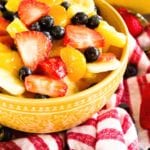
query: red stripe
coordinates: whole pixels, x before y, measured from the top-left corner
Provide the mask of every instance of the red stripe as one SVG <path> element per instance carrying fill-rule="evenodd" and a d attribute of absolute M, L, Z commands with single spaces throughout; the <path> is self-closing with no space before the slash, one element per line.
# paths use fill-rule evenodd
<path fill-rule="evenodd" d="M 139 86 L 140 91 L 142 100 L 141 101 L 140 116 L 140 122 L 141 126 L 145 129 L 150 129 L 150 123 L 149 125 L 150 119 L 150 100 L 149 102 L 150 96 L 150 83 L 147 83 L 147 81 L 146 76 L 141 76 L 143 77 L 138 77 L 137 79 Z"/>
<path fill-rule="evenodd" d="M 53 134 L 55 133 L 51 134 L 51 136 L 55 139 L 58 146 L 58 150 L 63 150 L 63 146 L 64 147 L 62 138 L 57 134 Z"/>
<path fill-rule="evenodd" d="M 0 142 L 0 150 L 20 150 L 22 149 L 13 142 L 11 141 L 7 142 Z"/>
<path fill-rule="evenodd" d="M 128 82 L 127 81 L 131 79 L 126 79 L 128 80 L 124 80 L 124 91 L 121 101 L 121 103 L 124 103 L 128 105 L 131 109 L 131 115 L 132 113 L 132 109 L 131 104 L 129 91 Z"/>
<path fill-rule="evenodd" d="M 149 66 L 146 72 L 146 73 L 150 73 L 150 66 Z"/>
<path fill-rule="evenodd" d="M 132 124 L 130 119 L 128 115 L 125 115 L 123 119 L 122 126 L 122 127 L 124 134 L 126 133 L 131 126 Z"/>
<path fill-rule="evenodd" d="M 97 121 L 96 119 L 91 118 L 87 120 L 84 124 L 85 125 L 90 125 L 96 127 Z"/>
<path fill-rule="evenodd" d="M 118 113 L 116 109 L 111 109 L 111 111 L 107 111 L 104 113 L 99 115 L 97 120 L 100 121 L 102 121 L 106 119 L 111 118 L 119 119 Z"/>
<path fill-rule="evenodd" d="M 139 46 L 136 46 L 132 53 L 131 58 L 130 56 L 129 62 L 133 64 L 138 64 L 142 55 L 142 51 L 143 52 Z"/>
<path fill-rule="evenodd" d="M 40 150 L 38 149 L 43 150 L 49 150 L 48 146 L 46 144 L 43 140 L 43 139 L 35 135 L 34 136 L 30 136 L 29 135 L 28 140 L 34 145 L 35 149 Z"/>
<path fill-rule="evenodd" d="M 74 141 L 79 141 L 85 144 L 94 148 L 95 146 L 96 140 L 93 136 L 85 134 L 70 132 L 67 134 L 68 141 L 70 139 L 76 140 Z"/>
<path fill-rule="evenodd" d="M 139 150 L 139 147 L 138 142 L 139 141 L 135 140 L 128 146 L 128 150 Z"/>
<path fill-rule="evenodd" d="M 121 83 L 118 88 L 116 92 L 116 104 L 114 105 L 119 106 L 117 105 L 121 104 L 121 100 L 124 92 L 124 87 L 123 83 Z"/>
<path fill-rule="evenodd" d="M 105 140 L 110 139 L 119 141 L 123 143 L 125 143 L 123 136 L 123 133 L 115 129 L 111 128 L 107 128 L 105 129 L 104 129 L 99 132 L 98 132 L 97 136 L 97 140 Z"/>

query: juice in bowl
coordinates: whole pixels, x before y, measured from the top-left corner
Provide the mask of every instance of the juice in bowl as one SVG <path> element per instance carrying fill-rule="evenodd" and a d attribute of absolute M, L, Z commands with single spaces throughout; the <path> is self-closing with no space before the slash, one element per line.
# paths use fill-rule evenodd
<path fill-rule="evenodd" d="M 37 133 L 46 133 L 60 131 L 73 127 L 83 122 L 105 105 L 117 88 L 122 78 L 128 61 L 129 41 L 129 34 L 126 25 L 113 7 L 103 0 L 71 1 L 63 2 L 43 0 L 29 0 L 15 1 L 14 5 L 11 5 L 12 0 L 9 0 L 5 5 L 6 9 L 13 12 L 18 15 L 11 20 L 7 19 L 6 15 L 3 14 L 6 10 L 1 11 L 2 15 L 1 19 L 5 22 L 5 28 L 0 29 L 0 36 L 10 37 L 12 43 L 1 40 L 0 49 L 4 59 L 11 60 L 3 63 L 0 67 L 0 85 L 2 93 L 0 95 L 0 124 L 22 131 Z M 95 6 L 101 11 L 98 15 Z M 12 51 L 16 45 L 16 51 Z"/>

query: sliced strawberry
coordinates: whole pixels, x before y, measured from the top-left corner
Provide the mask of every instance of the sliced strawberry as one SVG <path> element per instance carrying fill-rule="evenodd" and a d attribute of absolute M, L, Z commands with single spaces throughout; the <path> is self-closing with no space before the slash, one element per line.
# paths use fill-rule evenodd
<path fill-rule="evenodd" d="M 67 91 L 67 87 L 66 83 L 65 83 L 61 80 L 55 80 L 45 76 L 35 75 L 30 75 L 25 78 L 25 86 L 26 90 L 30 92 L 42 94 L 47 95 L 51 97 L 58 97 L 65 96 L 65 95 Z"/>
<path fill-rule="evenodd" d="M 8 35 L 1 35 L 0 38 L 0 43 L 2 43 L 8 46 L 9 47 L 13 47 L 14 43 L 14 40 Z"/>
<path fill-rule="evenodd" d="M 0 35 L 3 35 L 8 34 L 6 30 L 6 28 L 9 24 L 9 21 L 8 21 L 2 17 L 0 17 Z"/>
<path fill-rule="evenodd" d="M 82 49 L 88 48 L 90 46 L 99 47 L 103 47 L 104 45 L 104 38 L 97 32 L 84 26 L 71 25 L 67 25 L 66 29 L 66 33 L 64 39 L 64 45 L 69 45 L 75 48 Z"/>
<path fill-rule="evenodd" d="M 20 54 L 25 65 L 26 66 L 30 68 L 31 70 L 35 70 L 39 62 L 43 61 L 44 59 L 48 58 L 49 53 L 52 46 L 52 44 L 51 42 L 43 33 L 35 31 L 27 31 L 25 32 L 17 33 L 15 39 L 16 44 L 18 48 L 18 50 Z"/>
<path fill-rule="evenodd" d="M 40 18 L 48 14 L 49 12 L 49 8 L 46 4 L 41 2 L 37 2 L 36 0 L 22 0 L 19 6 L 18 10 L 18 14 L 20 18 L 24 24 L 29 25 L 36 21 Z"/>
<path fill-rule="evenodd" d="M 54 79 L 60 79 L 66 76 L 67 72 L 66 74 L 66 68 L 64 63 L 60 57 L 54 57 L 47 59 L 39 63 L 37 67 L 37 71 L 39 71 L 39 72 L 48 76 Z"/>
<path fill-rule="evenodd" d="M 130 33 L 135 37 L 136 37 L 142 33 L 144 27 L 143 27 L 141 22 L 139 21 L 137 17 L 130 12 L 124 8 L 119 8 L 117 9 L 120 14 L 123 18 L 128 28 Z"/>

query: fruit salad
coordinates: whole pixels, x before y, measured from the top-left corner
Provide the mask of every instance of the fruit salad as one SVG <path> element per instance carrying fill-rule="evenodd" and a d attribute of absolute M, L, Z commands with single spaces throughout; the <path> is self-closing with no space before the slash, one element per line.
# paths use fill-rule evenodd
<path fill-rule="evenodd" d="M 1 92 L 7 94 L 18 96 L 34 98 L 38 98 L 61 97 L 73 94 L 88 88 L 99 82 L 103 79 L 113 70 L 117 69 L 120 65 L 119 56 L 111 50 L 111 47 L 122 49 L 126 43 L 126 37 L 123 33 L 119 32 L 102 17 L 98 10 L 97 10 L 93 0 L 70 0 L 66 1 L 60 0 L 0 0 L 0 82 Z"/>

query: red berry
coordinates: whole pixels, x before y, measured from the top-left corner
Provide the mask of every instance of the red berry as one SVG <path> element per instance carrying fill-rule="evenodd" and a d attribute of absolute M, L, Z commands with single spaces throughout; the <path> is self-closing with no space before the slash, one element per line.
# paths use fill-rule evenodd
<path fill-rule="evenodd" d="M 45 3 L 39 2 L 35 0 L 22 0 L 19 6 L 18 10 L 18 14 L 20 18 L 24 24 L 29 25 L 36 21 L 42 17 L 48 15 L 49 11 L 49 8 Z"/>
<path fill-rule="evenodd" d="M 84 49 L 92 46 L 93 47 L 103 47 L 104 45 L 104 38 L 97 32 L 84 26 L 76 25 L 67 25 L 66 30 L 66 31 L 64 39 L 64 45 L 69 45 L 75 48 L 82 49 Z"/>
<path fill-rule="evenodd" d="M 123 18 L 128 28 L 130 33 L 135 37 L 136 37 L 142 33 L 143 29 L 142 23 L 138 20 L 136 16 L 135 16 L 124 8 L 119 8 L 117 9 L 120 14 Z"/>
<path fill-rule="evenodd" d="M 27 31 L 25 32 L 17 33 L 15 39 L 16 44 L 18 48 L 18 50 L 21 56 L 25 66 L 31 69 L 32 71 L 36 69 L 36 68 L 39 63 L 40 62 L 48 58 L 50 50 L 51 50 L 52 44 L 51 42 L 43 33 L 35 31 Z"/>
<path fill-rule="evenodd" d="M 37 72 L 40 72 L 42 74 L 49 76 L 49 77 L 57 80 L 58 79 L 60 79 L 66 76 L 67 72 L 66 74 L 66 68 L 64 63 L 60 57 L 54 57 L 47 59 L 39 63 L 37 67 Z"/>

